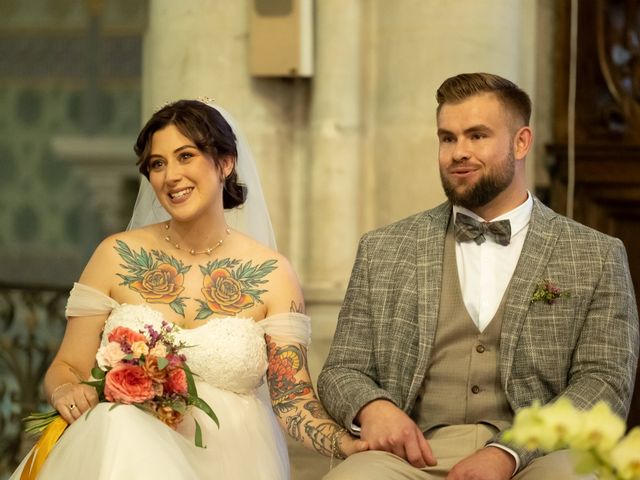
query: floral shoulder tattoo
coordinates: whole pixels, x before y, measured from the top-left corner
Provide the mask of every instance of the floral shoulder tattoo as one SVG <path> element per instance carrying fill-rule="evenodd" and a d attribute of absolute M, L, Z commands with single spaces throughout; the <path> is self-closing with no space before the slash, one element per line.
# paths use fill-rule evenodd
<path fill-rule="evenodd" d="M 226 258 L 208 262 L 205 266 L 200 266 L 200 270 L 204 276 L 202 292 L 206 300 L 197 300 L 200 304 L 196 319 L 204 319 L 214 314 L 236 315 L 243 310 L 251 307 L 256 303 L 263 303 L 260 296 L 268 290 L 258 288 L 268 281 L 264 277 L 277 268 L 277 260 L 273 259 L 255 265 L 250 261 L 242 263 L 237 259 Z"/>
<path fill-rule="evenodd" d="M 184 317 L 184 301 L 187 297 L 180 296 L 184 289 L 184 275 L 190 270 L 191 266 L 186 266 L 180 261 L 164 252 L 153 250 L 149 253 L 142 247 L 139 252 L 132 251 L 126 243 L 116 239 L 116 246 L 114 247 L 124 262 L 122 266 L 129 274 L 116 274 L 123 280 L 119 285 L 125 285 L 137 292 L 149 303 L 155 303 L 168 304 L 175 312 Z"/>

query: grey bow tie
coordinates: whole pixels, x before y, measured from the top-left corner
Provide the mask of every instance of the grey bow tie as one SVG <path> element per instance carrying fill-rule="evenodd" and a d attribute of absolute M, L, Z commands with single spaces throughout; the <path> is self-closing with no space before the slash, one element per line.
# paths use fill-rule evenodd
<path fill-rule="evenodd" d="M 493 222 L 480 222 L 469 216 L 462 213 L 457 213 L 454 226 L 456 241 L 463 242 L 474 240 L 476 244 L 480 245 L 486 240 L 485 235 L 491 234 L 497 243 L 504 246 L 509 245 L 511 236 L 511 228 L 509 220 L 504 220 Z"/>

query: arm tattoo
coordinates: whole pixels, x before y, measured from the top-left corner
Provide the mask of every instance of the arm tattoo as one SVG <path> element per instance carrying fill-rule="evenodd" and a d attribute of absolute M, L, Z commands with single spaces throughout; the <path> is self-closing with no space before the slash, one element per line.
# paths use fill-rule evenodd
<path fill-rule="evenodd" d="M 322 423 L 316 426 L 312 425 L 309 421 L 305 425 L 305 432 L 310 439 L 314 449 L 325 456 L 332 456 L 332 437 L 342 430 L 340 426 L 333 422 Z"/>
<path fill-rule="evenodd" d="M 143 247 L 139 252 L 132 251 L 124 241 L 116 240 L 115 249 L 125 263 L 119 265 L 126 270 L 127 274 L 116 273 L 123 280 L 119 285 L 125 285 L 139 293 L 146 302 L 168 304 L 175 312 L 184 317 L 184 300 L 188 298 L 180 295 L 184 290 L 184 275 L 190 270 L 191 266 L 185 266 L 182 262 L 162 251 L 152 250 L 150 255 Z"/>
<path fill-rule="evenodd" d="M 320 401 L 315 398 L 303 398 L 313 391 L 312 384 L 308 381 L 296 380 L 296 376 L 305 366 L 305 349 L 300 345 L 289 345 L 278 347 L 269 335 L 265 335 L 268 350 L 269 362 L 267 377 L 274 412 L 285 421 L 287 433 L 296 441 L 307 443 L 320 454 L 327 456 L 334 455 L 334 437 L 344 431 L 338 424 L 334 422 L 323 407 Z M 338 446 L 340 459 L 346 457 L 340 446 Z"/>
<path fill-rule="evenodd" d="M 312 400 L 305 403 L 304 407 L 307 411 L 311 413 L 312 417 L 319 419 L 332 419 L 327 413 L 321 403 L 317 400 Z"/>
<path fill-rule="evenodd" d="M 267 377 L 273 408 L 276 414 L 281 414 L 289 412 L 295 409 L 295 402 L 298 398 L 309 394 L 312 390 L 312 383 L 305 381 L 299 381 L 295 379 L 296 374 L 304 368 L 304 352 L 300 347 L 292 345 L 288 345 L 284 347 L 276 347 L 275 343 L 267 336 L 269 359 L 269 364 L 267 372 Z"/>
<path fill-rule="evenodd" d="M 234 316 L 257 303 L 263 303 L 260 296 L 268 291 L 257 287 L 267 282 L 265 276 L 276 269 L 277 260 L 270 260 L 258 265 L 253 265 L 251 260 L 242 264 L 238 259 L 226 258 L 208 262 L 205 266 L 200 266 L 201 273 L 204 275 L 202 292 L 206 301 L 196 299 L 200 304 L 195 320 L 205 319 L 214 314 L 221 314 Z"/>
<path fill-rule="evenodd" d="M 291 302 L 290 308 L 290 312 L 295 313 L 304 313 L 304 306 L 303 302 L 298 303 L 297 305 L 293 299 Z"/>
<path fill-rule="evenodd" d="M 302 423 L 304 418 L 300 412 L 296 414 L 291 416 L 286 419 L 287 431 L 290 436 L 297 441 L 301 442 L 303 441 L 302 428 Z"/>

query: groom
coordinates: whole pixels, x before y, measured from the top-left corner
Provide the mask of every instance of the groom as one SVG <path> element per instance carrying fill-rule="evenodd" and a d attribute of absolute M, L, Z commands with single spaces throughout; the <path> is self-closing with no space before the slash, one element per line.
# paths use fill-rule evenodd
<path fill-rule="evenodd" d="M 329 413 L 351 431 L 359 433 L 372 450 L 353 455 L 328 474 L 326 479 L 507 479 L 575 479 L 568 453 L 561 451 L 544 456 L 500 443 L 500 433 L 510 426 L 515 411 L 539 399 L 544 404 L 564 395 L 583 409 L 603 399 L 622 417 L 628 414 L 638 356 L 638 314 L 623 243 L 556 214 L 527 191 L 524 160 L 532 145 L 530 97 L 512 82 L 493 74 L 461 74 L 446 80 L 436 92 L 440 177 L 449 202 L 363 236 L 328 359 L 318 379 L 319 394 Z"/>

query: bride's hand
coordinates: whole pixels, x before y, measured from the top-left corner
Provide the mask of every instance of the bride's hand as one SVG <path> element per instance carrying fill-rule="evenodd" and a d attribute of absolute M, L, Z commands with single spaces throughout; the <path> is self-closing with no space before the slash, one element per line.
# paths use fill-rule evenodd
<path fill-rule="evenodd" d="M 352 435 L 344 429 L 341 433 L 338 433 L 337 445 L 337 449 L 341 458 L 345 458 L 353 454 L 368 450 L 369 448 L 368 442 L 364 441 L 359 438 Z"/>
<path fill-rule="evenodd" d="M 61 385 L 55 389 L 51 395 L 51 404 L 60 414 L 64 420 L 71 424 L 85 412 L 98 403 L 98 396 L 96 390 L 91 386 L 78 383 L 68 383 Z"/>

